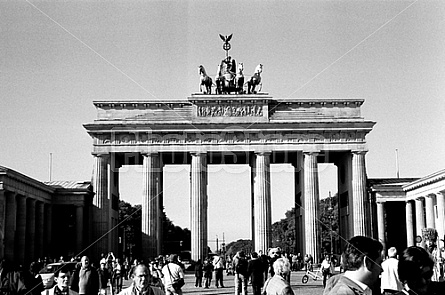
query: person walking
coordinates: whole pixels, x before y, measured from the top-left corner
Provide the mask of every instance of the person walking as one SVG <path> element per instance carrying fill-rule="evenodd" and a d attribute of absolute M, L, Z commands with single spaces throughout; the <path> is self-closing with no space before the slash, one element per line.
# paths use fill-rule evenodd
<path fill-rule="evenodd" d="M 71 288 L 76 291 L 81 295 L 97 295 L 99 291 L 99 275 L 96 269 L 91 266 L 89 258 L 86 256 L 81 257 L 81 267 L 75 272 L 73 276 L 73 280 L 71 284 Z"/>
<path fill-rule="evenodd" d="M 278 258 L 273 265 L 274 270 L 274 275 L 265 282 L 264 287 L 264 293 L 262 294 L 269 295 L 274 295 L 278 294 L 283 295 L 295 295 L 289 283 L 286 278 L 290 270 L 290 264 L 287 258 Z"/>
<path fill-rule="evenodd" d="M 234 269 L 235 275 L 234 273 L 235 291 L 235 295 L 238 295 L 242 293 L 242 295 L 247 295 L 247 289 L 248 277 L 247 273 L 248 267 L 248 262 L 245 256 L 245 255 L 244 251 L 238 251 L 233 260 Z"/>
<path fill-rule="evenodd" d="M 143 264 L 139 264 L 133 268 L 132 273 L 130 273 L 130 278 L 133 280 L 130 286 L 122 290 L 118 295 L 166 295 L 160 288 L 152 286 L 149 284 L 151 277 L 149 269 Z"/>
<path fill-rule="evenodd" d="M 329 279 L 334 273 L 334 268 L 333 263 L 329 254 L 326 254 L 324 259 L 321 264 L 320 269 L 322 273 L 323 279 L 323 286 L 325 289 L 327 279 Z"/>
<path fill-rule="evenodd" d="M 261 288 L 263 287 L 264 283 L 264 267 L 263 263 L 260 259 L 258 253 L 254 252 L 251 255 L 251 260 L 248 262 L 247 275 L 250 278 L 252 286 L 253 295 L 261 295 Z"/>
<path fill-rule="evenodd" d="M 108 295 L 108 292 L 107 292 L 109 284 L 111 283 L 111 275 L 107 268 L 106 267 L 106 262 L 104 261 L 102 262 L 100 262 L 100 268 L 98 269 L 99 283 L 99 293 L 102 295 Z"/>
<path fill-rule="evenodd" d="M 168 263 L 162 268 L 163 280 L 164 278 L 165 293 L 168 295 L 181 295 L 183 294 L 182 290 L 182 286 L 178 286 L 177 283 L 181 281 L 184 282 L 184 274 L 182 268 L 178 264 L 178 255 L 172 253 L 169 257 Z"/>
<path fill-rule="evenodd" d="M 397 250 L 394 246 L 388 249 L 388 259 L 382 262 L 382 269 L 383 271 L 381 275 L 381 289 L 382 295 L 391 295 L 398 292 L 402 290 L 403 286 L 399 279 L 398 272 L 398 265 L 399 261 L 397 259 Z"/>
<path fill-rule="evenodd" d="M 218 289 L 219 285 L 222 288 L 224 288 L 223 278 L 224 262 L 222 256 L 215 256 L 213 262 L 214 269 L 215 273 L 215 285 Z"/>

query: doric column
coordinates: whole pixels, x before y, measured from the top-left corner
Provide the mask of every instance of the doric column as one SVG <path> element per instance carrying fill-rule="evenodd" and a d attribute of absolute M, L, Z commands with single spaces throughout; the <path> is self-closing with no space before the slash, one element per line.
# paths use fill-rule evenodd
<path fill-rule="evenodd" d="M 5 229 L 6 211 L 6 193 L 4 190 L 0 190 L 0 257 L 4 257 L 5 234 Z"/>
<path fill-rule="evenodd" d="M 26 197 L 22 196 L 17 196 L 17 210 L 16 227 L 15 260 L 13 261 L 23 264 L 25 261 L 26 229 L 27 214 Z"/>
<path fill-rule="evenodd" d="M 80 253 L 83 249 L 84 244 L 83 246 L 84 240 L 83 242 L 84 232 L 84 206 L 76 206 L 76 235 L 77 233 L 76 242 L 76 253 Z"/>
<path fill-rule="evenodd" d="M 445 192 L 436 193 L 437 210 L 438 214 L 438 215 L 436 227 L 437 231 L 438 231 L 439 239 L 443 239 L 445 234 Z"/>
<path fill-rule="evenodd" d="M 306 254 L 311 254 L 314 259 L 314 263 L 318 263 L 320 258 L 320 233 L 318 221 L 319 219 L 319 212 L 318 208 L 319 198 L 318 173 L 317 160 L 317 153 L 309 152 L 304 154 L 304 200 L 303 204 L 304 210 L 305 237 L 306 247 Z"/>
<path fill-rule="evenodd" d="M 99 240 L 94 245 L 94 255 L 98 255 L 109 252 L 108 243 L 108 238 L 106 238 L 108 227 L 109 204 L 108 199 L 108 169 L 110 157 L 108 154 L 93 154 L 94 158 L 93 179 L 92 183 L 94 192 L 93 205 L 94 206 L 92 214 L 93 224 L 93 241 Z"/>
<path fill-rule="evenodd" d="M 255 252 L 261 250 L 266 253 L 271 244 L 271 203 L 270 180 L 270 152 L 261 152 L 255 153 L 254 196 L 254 238 Z"/>
<path fill-rule="evenodd" d="M 385 210 L 384 203 L 382 202 L 377 202 L 377 223 L 378 237 L 379 241 L 383 244 L 384 248 L 384 251 L 386 251 L 386 241 L 385 232 L 386 234 L 385 225 Z"/>
<path fill-rule="evenodd" d="M 417 198 L 419 199 L 415 199 L 416 223 L 416 236 L 421 236 L 422 238 L 422 229 L 425 228 L 425 221 L 423 203 L 423 198 Z M 420 245 L 422 247 L 424 247 L 425 243 L 422 239 L 422 241 Z"/>
<path fill-rule="evenodd" d="M 429 195 L 425 197 L 425 207 L 426 223 L 426 227 L 429 228 L 435 228 L 435 224 L 434 207 L 434 198 L 433 200 L 434 195 Z"/>
<path fill-rule="evenodd" d="M 412 201 L 406 201 L 406 219 L 407 239 L 407 246 L 415 246 L 415 241 L 414 236 L 415 236 L 414 232 L 413 213 L 413 205 Z"/>
<path fill-rule="evenodd" d="M 366 228 L 366 223 L 365 221 L 367 216 L 366 203 L 366 182 L 365 159 L 366 151 L 353 151 L 352 156 L 352 207 L 354 231 L 354 236 L 360 235 L 365 237 L 367 234 Z"/>
<path fill-rule="evenodd" d="M 35 205 L 36 201 L 35 199 L 27 198 L 26 207 L 27 205 L 26 226 L 26 240 L 25 247 L 26 251 L 25 256 L 25 262 L 33 261 L 32 260 L 35 256 L 34 252 L 35 248 L 34 242 L 35 243 L 36 222 L 35 224 L 36 217 L 36 209 Z"/>
<path fill-rule="evenodd" d="M 15 247 L 16 225 L 17 210 L 16 193 L 6 193 L 6 212 L 7 212 L 5 220 L 5 236 L 4 240 L 5 244 L 5 252 L 4 250 L 5 255 L 4 257 L 9 261 L 16 261 L 15 254 Z"/>
<path fill-rule="evenodd" d="M 44 214 L 45 218 L 44 223 L 45 230 L 44 237 L 45 235 L 44 242 L 44 256 L 49 256 L 47 255 L 52 254 L 53 245 L 52 238 L 53 238 L 52 233 L 52 205 L 50 204 L 45 204 L 44 207 Z"/>
<path fill-rule="evenodd" d="M 191 179 L 191 183 L 190 187 L 191 191 L 190 197 L 191 197 L 190 203 L 191 221 L 191 246 L 192 260 L 205 259 L 207 255 L 207 221 L 207 162 L 206 153 L 191 153 L 191 168 L 190 173 Z"/>
<path fill-rule="evenodd" d="M 144 256 L 151 259 L 160 254 L 160 249 L 158 249 L 158 223 L 160 214 L 158 205 L 160 192 L 158 183 L 160 180 L 160 161 L 158 153 L 145 153 L 143 156 L 143 185 L 142 208 L 142 249 L 144 249 Z"/>
<path fill-rule="evenodd" d="M 44 223 L 44 206 L 43 202 L 37 200 L 36 205 L 36 229 L 35 248 L 36 246 L 35 253 L 35 257 L 43 257 L 44 255 L 43 251 L 44 235 L 44 228 L 45 230 Z"/>

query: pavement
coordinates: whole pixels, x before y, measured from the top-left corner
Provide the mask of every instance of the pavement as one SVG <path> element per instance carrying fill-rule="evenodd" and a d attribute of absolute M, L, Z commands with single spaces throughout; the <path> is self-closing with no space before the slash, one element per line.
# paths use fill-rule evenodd
<path fill-rule="evenodd" d="M 214 285 L 214 280 L 212 280 L 212 286 L 208 289 L 194 287 L 195 281 L 194 273 L 188 271 L 185 275 L 185 285 L 182 289 L 184 294 L 206 295 L 209 294 L 230 294 L 235 295 L 234 278 L 233 274 L 228 276 L 224 275 L 224 282 L 225 288 L 216 288 Z M 302 283 L 302 278 L 305 273 L 304 271 L 298 271 L 296 272 L 292 272 L 291 277 L 291 286 L 295 294 L 316 295 L 322 295 L 323 291 L 322 280 L 314 280 L 310 277 L 309 280 L 306 284 Z M 124 287 L 131 285 L 131 281 L 124 281 Z M 252 294 L 251 285 L 248 288 L 248 294 Z"/>

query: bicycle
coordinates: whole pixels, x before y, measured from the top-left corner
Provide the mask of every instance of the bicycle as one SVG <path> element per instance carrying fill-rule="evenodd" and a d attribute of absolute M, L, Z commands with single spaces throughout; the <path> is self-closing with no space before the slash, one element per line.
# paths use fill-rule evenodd
<path fill-rule="evenodd" d="M 323 278 L 322 273 L 320 268 L 315 271 L 311 271 L 308 269 L 305 274 L 302 278 L 302 283 L 306 284 L 309 280 L 309 276 L 310 277 L 315 281 L 324 279 Z"/>

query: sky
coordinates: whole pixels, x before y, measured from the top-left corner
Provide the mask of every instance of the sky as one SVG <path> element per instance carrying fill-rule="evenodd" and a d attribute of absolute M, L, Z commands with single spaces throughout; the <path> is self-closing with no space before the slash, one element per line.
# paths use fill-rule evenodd
<path fill-rule="evenodd" d="M 366 157 L 367 177 L 396 177 L 395 149 L 398 151 L 400 177 L 421 177 L 445 168 L 444 94 L 445 90 L 445 1 L 315 1 L 40 1 L 0 1 L 0 93 L 1 113 L 0 164 L 42 181 L 49 180 L 49 159 L 52 154 L 51 180 L 90 180 L 93 166 L 92 141 L 81 124 L 94 122 L 96 111 L 91 102 L 101 100 L 160 100 L 185 99 L 199 89 L 198 66 L 202 64 L 210 75 L 215 75 L 218 63 L 225 55 L 219 35 L 233 34 L 231 56 L 244 64 L 245 75 L 251 75 L 258 64 L 263 63 L 262 90 L 275 98 L 363 98 L 362 117 L 378 123 L 366 138 L 369 151 Z M 250 238 L 250 177 L 246 165 L 234 166 L 212 166 L 209 175 L 209 240 L 223 239 L 227 242 L 241 238 Z M 188 166 L 168 166 L 164 173 L 164 197 L 167 216 L 177 225 L 189 228 L 189 185 Z M 285 217 L 284 213 L 293 206 L 293 173 L 289 165 L 273 165 L 271 174 L 273 222 Z M 130 166 L 121 168 L 121 199 L 134 204 L 140 203 L 142 184 L 139 167 Z M 334 195 L 336 168 L 330 165 L 320 167 L 321 196 L 326 197 L 331 190 Z"/>

